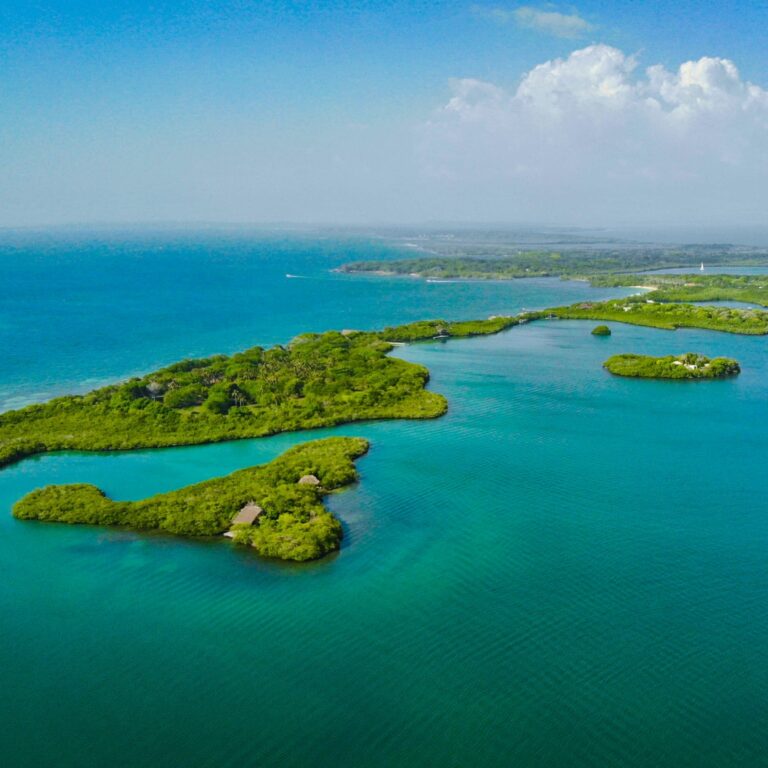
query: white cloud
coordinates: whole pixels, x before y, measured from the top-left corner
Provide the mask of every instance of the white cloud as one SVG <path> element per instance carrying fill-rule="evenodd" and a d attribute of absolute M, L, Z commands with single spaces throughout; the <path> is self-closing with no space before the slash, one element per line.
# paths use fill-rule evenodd
<path fill-rule="evenodd" d="M 514 10 L 514 18 L 520 26 L 533 29 L 566 38 L 576 38 L 581 36 L 592 29 L 592 25 L 575 13 L 571 14 L 563 14 L 558 12 L 541 10 L 528 6 L 524 6 Z"/>
<path fill-rule="evenodd" d="M 499 7 L 476 6 L 471 7 L 474 13 L 502 24 L 513 22 L 522 27 L 532 29 L 564 38 L 576 38 L 580 37 L 592 29 L 592 25 L 576 13 L 566 14 L 551 10 L 540 9 L 529 6 L 522 6 L 512 10 Z"/>
<path fill-rule="evenodd" d="M 768 164 L 768 91 L 744 80 L 731 60 L 709 57 L 683 63 L 673 72 L 658 64 L 639 72 L 635 58 L 607 45 L 593 45 L 573 52 L 569 57 L 545 62 L 526 73 L 513 91 L 479 80 L 461 79 L 451 82 L 452 96 L 423 129 L 422 156 L 427 172 L 445 181 L 474 189 L 479 200 L 492 201 L 493 216 L 505 218 L 537 217 L 574 220 L 583 214 L 597 220 L 601 211 L 608 217 L 647 218 L 676 211 L 705 217 L 720 212 L 762 215 L 768 198 L 764 188 Z"/>

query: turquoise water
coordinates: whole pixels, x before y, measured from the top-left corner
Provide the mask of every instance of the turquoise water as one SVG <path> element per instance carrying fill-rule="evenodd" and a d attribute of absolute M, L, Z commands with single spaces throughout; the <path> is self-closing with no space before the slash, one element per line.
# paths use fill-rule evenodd
<path fill-rule="evenodd" d="M 74 391 L 83 391 L 187 357 L 232 352 L 258 344 L 284 343 L 299 333 L 337 328 L 371 329 L 431 317 L 463 319 L 544 306 L 556 297 L 561 303 L 610 295 L 606 290 L 585 290 L 583 284 L 543 279 L 520 281 L 512 290 L 507 282 L 431 283 L 422 280 L 341 275 L 329 270 L 346 261 L 365 258 L 397 258 L 403 255 L 381 243 L 346 239 L 250 235 L 234 231 L 215 235 L 166 233 L 162 232 L 108 237 L 103 234 L 57 236 L 45 241 L 38 235 L 0 236 L 0 272 L 4 281 L 0 311 L 0 349 L 4 358 L 0 374 L 0 411 Z"/>
<path fill-rule="evenodd" d="M 586 322 L 540 322 L 488 338 L 404 347 L 398 353 L 431 368 L 433 388 L 449 396 L 449 415 L 431 422 L 383 422 L 213 446 L 107 455 L 53 455 L 30 460 L 0 471 L 0 682 L 0 754 L 9 766 L 466 766 L 764 766 L 768 747 L 768 660 L 764 648 L 768 625 L 768 477 L 765 472 L 768 363 L 765 339 L 692 331 L 667 332 L 614 324 L 611 338 L 594 339 Z M 77 333 L 89 323 L 100 327 L 90 289 L 82 294 L 83 315 L 23 332 L 43 346 L 33 363 L 3 369 L 5 391 L 22 394 L 25 381 L 38 381 L 41 389 L 131 371 L 188 347 L 205 353 L 333 325 L 376 325 L 403 317 L 487 314 L 604 295 L 585 285 L 550 281 L 460 285 L 333 278 L 324 271 L 345 250 L 360 255 L 383 249 L 364 243 L 282 242 L 277 251 L 325 287 L 298 289 L 278 269 L 262 278 L 253 261 L 268 260 L 272 242 L 221 246 L 246 249 L 228 279 L 172 284 L 181 262 L 202 277 L 207 253 L 219 253 L 213 240 L 193 258 L 179 245 L 151 294 L 221 311 L 221 326 L 192 322 L 174 342 L 157 332 L 159 312 L 136 313 L 115 306 L 113 336 L 126 341 L 111 361 Z M 137 498 L 269 459 L 292 444 L 330 433 L 370 437 L 374 448 L 360 463 L 361 483 L 329 501 L 347 530 L 341 553 L 308 567 L 268 563 L 223 542 L 194 542 L 122 531 L 16 522 L 8 509 L 24 492 L 48 482 L 91 481 L 118 498 Z M 743 363 L 740 378 L 713 382 L 650 382 L 612 378 L 599 365 L 612 352 L 680 353 L 731 354 Z M 227 282 L 253 313 L 226 312 Z M 117 245 L 98 262 L 105 271 L 123 258 Z M 41 352 L 55 360 L 48 371 Z"/>

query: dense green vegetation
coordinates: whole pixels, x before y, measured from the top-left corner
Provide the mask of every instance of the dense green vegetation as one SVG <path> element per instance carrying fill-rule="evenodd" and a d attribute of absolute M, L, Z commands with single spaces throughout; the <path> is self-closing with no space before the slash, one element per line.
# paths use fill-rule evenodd
<path fill-rule="evenodd" d="M 483 320 L 454 322 L 435 319 L 387 328 L 377 333 L 359 332 L 304 334 L 287 345 L 266 349 L 256 347 L 230 357 L 220 355 L 198 360 L 185 360 L 142 377 L 77 396 L 68 396 L 0 415 L 0 467 L 32 454 L 60 450 L 117 450 L 205 443 L 252 437 L 368 419 L 403 418 L 434 418 L 444 413 L 448 405 L 442 396 L 425 390 L 430 375 L 424 367 L 388 356 L 393 343 L 455 338 L 494 333 L 543 317 L 615 321 L 668 329 L 691 327 L 745 334 L 768 334 L 768 312 L 649 301 L 645 296 L 576 305 Z"/>
<path fill-rule="evenodd" d="M 563 268 L 561 253 L 526 252 L 512 258 L 448 257 L 421 257 L 413 259 L 353 262 L 342 265 L 340 272 L 364 272 L 388 275 L 407 275 L 417 277 L 437 279 L 506 279 L 523 277 L 557 275 L 562 274 Z"/>
<path fill-rule="evenodd" d="M 348 335 L 333 332 L 300 336 L 286 347 L 254 348 L 240 354 L 182 361 L 150 374 L 80 396 L 61 397 L 47 403 L 0 414 L 0 466 L 36 453 L 59 450 L 117 450 L 214 442 L 331 425 L 357 420 L 392 418 L 433 418 L 445 412 L 446 402 L 443 396 L 424 390 L 430 374 L 424 367 L 387 356 L 392 347 L 375 334 L 359 333 Z"/>
<path fill-rule="evenodd" d="M 211 536 L 230 530 L 232 517 L 249 502 L 255 502 L 265 511 L 254 526 L 238 525 L 233 528 L 236 542 L 252 545 L 261 555 L 296 561 L 315 559 L 338 548 L 342 535 L 341 523 L 323 506 L 322 498 L 325 493 L 349 484 L 357 478 L 353 460 L 366 453 L 369 444 L 361 438 L 329 438 L 296 446 L 269 463 L 135 502 L 110 501 L 98 487 L 87 484 L 49 486 L 33 491 L 15 504 L 13 512 L 17 518 L 68 523 L 127 526 L 138 529 L 154 529 L 174 534 L 190 536 Z M 297 482 L 304 474 L 314 474 L 321 480 L 321 486 L 302 485 Z"/>
<path fill-rule="evenodd" d="M 695 353 L 687 353 L 683 355 L 658 357 L 633 354 L 622 354 L 610 357 L 603 365 L 613 375 L 629 377 L 665 379 L 712 379 L 735 375 L 740 372 L 739 363 L 734 359 L 722 357 L 712 359 Z"/>
<path fill-rule="evenodd" d="M 303 334 L 285 347 L 254 348 L 230 357 L 220 355 L 198 360 L 185 360 L 150 374 L 80 396 L 64 397 L 0 415 L 0 466 L 37 453 L 60 450 L 118 450 L 215 442 L 332 425 L 358 420 L 397 418 L 434 418 L 444 413 L 448 405 L 442 396 L 425 390 L 430 375 L 424 367 L 388 356 L 392 343 L 496 333 L 538 315 L 526 315 L 465 322 L 427 321 L 389 328 L 381 332 Z"/>
<path fill-rule="evenodd" d="M 443 339 L 495 334 L 511 327 L 539 317 L 541 313 L 525 313 L 515 317 L 507 316 L 493 316 L 485 320 L 465 321 L 454 322 L 441 320 L 420 321 L 404 325 L 386 328 L 378 334 L 384 340 L 396 342 L 409 342 L 433 339 Z"/>
<path fill-rule="evenodd" d="M 701 274 L 626 275 L 595 276 L 589 279 L 594 286 L 611 287 L 641 285 L 654 288 L 652 292 L 646 294 L 641 298 L 664 302 L 685 302 L 736 301 L 768 306 L 768 275 L 741 275 Z"/>
<path fill-rule="evenodd" d="M 351 262 L 340 266 L 340 271 L 352 273 L 370 273 L 386 275 L 406 275 L 431 279 L 493 279 L 500 280 L 526 277 L 549 276 L 575 277 L 603 273 L 616 273 L 677 267 L 698 266 L 704 252 L 710 261 L 721 265 L 734 264 L 768 264 L 768 253 L 722 246 L 715 250 L 703 247 L 687 248 L 633 248 L 612 250 L 516 251 L 499 255 L 493 252 L 498 246 L 484 248 L 459 248 L 454 255 L 433 255 L 407 259 Z"/>
<path fill-rule="evenodd" d="M 582 319 L 612 321 L 653 327 L 670 330 L 682 327 L 698 328 L 742 334 L 759 335 L 768 333 L 768 311 L 669 303 L 650 303 L 646 300 L 635 300 L 623 299 L 603 302 L 585 302 L 567 307 L 561 307 L 548 310 L 548 316 L 566 319 Z"/>
<path fill-rule="evenodd" d="M 597 336 L 610 336 L 612 332 L 608 326 L 604 325 L 597 325 L 592 329 L 591 334 Z"/>

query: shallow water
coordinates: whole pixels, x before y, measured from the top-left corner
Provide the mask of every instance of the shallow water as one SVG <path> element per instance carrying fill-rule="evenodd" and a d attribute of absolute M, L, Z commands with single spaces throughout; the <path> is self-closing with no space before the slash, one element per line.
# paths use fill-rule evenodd
<path fill-rule="evenodd" d="M 591 337 L 591 324 L 569 321 L 532 323 L 493 337 L 402 347 L 397 353 L 431 368 L 433 388 L 449 396 L 449 415 L 430 422 L 382 422 L 212 446 L 106 455 L 64 454 L 31 459 L 0 472 L 0 614 L 3 618 L 0 640 L 0 753 L 10 766 L 143 766 L 173 763 L 188 766 L 509 766 L 733 766 L 766 764 L 768 663 L 763 648 L 768 625 L 768 506 L 765 339 L 694 331 L 669 332 L 614 324 L 611 338 Z M 270 459 L 294 443 L 329 434 L 356 434 L 371 438 L 373 449 L 360 463 L 361 484 L 329 500 L 347 530 L 342 552 L 307 567 L 268 563 L 224 542 L 196 542 L 103 529 L 22 523 L 9 516 L 10 503 L 32 488 L 48 482 L 93 481 L 117 498 L 136 498 Z M 301 329 L 337 326 L 343 313 L 368 327 L 412 317 L 481 315 L 602 295 L 583 284 L 542 281 L 471 285 L 446 296 L 417 281 L 341 280 L 322 297 L 308 290 L 283 333 L 261 313 L 181 342 L 207 353 L 232 330 L 230 349 L 245 345 L 249 327 L 260 339 L 284 338 Z M 606 356 L 627 351 L 661 355 L 689 351 L 737 357 L 742 375 L 727 381 L 659 382 L 613 378 L 600 367 Z M 114 375 L 175 353 L 165 338 L 158 349 L 131 343 L 118 354 Z M 59 365 L 81 382 L 100 349 L 78 356 L 63 340 Z M 278 280 L 262 292 L 277 308 L 288 301 Z M 20 378 L 4 371 L 7 389 L 18 391 Z M 286 247 L 298 263 L 306 243 Z"/>

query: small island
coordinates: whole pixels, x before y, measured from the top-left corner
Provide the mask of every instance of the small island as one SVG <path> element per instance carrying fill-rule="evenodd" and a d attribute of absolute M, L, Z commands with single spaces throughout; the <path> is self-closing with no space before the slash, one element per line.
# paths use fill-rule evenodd
<path fill-rule="evenodd" d="M 13 513 L 18 519 L 93 525 L 120 526 L 194 537 L 225 535 L 237 543 L 251 546 L 261 555 L 285 560 L 302 561 L 317 559 L 339 548 L 342 537 L 342 525 L 322 504 L 322 497 L 355 481 L 357 477 L 354 460 L 366 453 L 369 445 L 365 439 L 336 437 L 312 441 L 290 449 L 271 462 L 138 501 L 112 501 L 96 486 L 89 484 L 52 485 L 31 492 L 15 504 Z"/>
<path fill-rule="evenodd" d="M 619 376 L 628 377 L 662 379 L 713 379 L 733 376 L 740 373 L 740 365 L 736 360 L 724 357 L 711 358 L 695 353 L 687 353 L 682 355 L 658 357 L 634 354 L 623 354 L 612 356 L 603 365 L 610 373 Z"/>
<path fill-rule="evenodd" d="M 604 337 L 611 336 L 612 333 L 610 328 L 606 325 L 599 325 L 595 326 L 591 332 L 592 335 Z"/>

